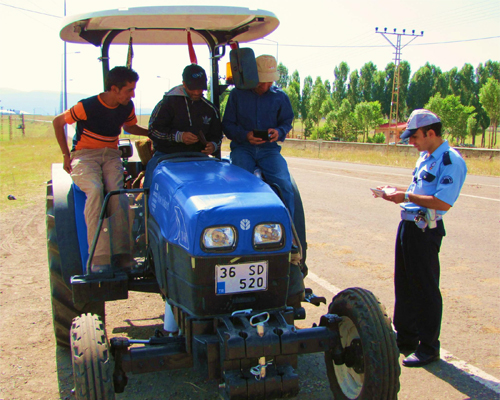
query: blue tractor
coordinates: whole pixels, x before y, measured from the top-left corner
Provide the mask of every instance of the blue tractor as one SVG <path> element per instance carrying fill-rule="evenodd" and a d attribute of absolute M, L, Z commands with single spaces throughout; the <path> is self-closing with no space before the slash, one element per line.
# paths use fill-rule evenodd
<path fill-rule="evenodd" d="M 399 390 L 399 354 L 391 324 L 384 308 L 372 293 L 360 288 L 349 288 L 336 295 L 316 326 L 297 330 L 294 320 L 305 316 L 300 306 L 287 306 L 291 279 L 297 281 L 294 271 L 299 271 L 299 287 L 307 271 L 304 211 L 296 185 L 296 209 L 294 222 L 279 195 L 279 188 L 272 188 L 261 179 L 221 159 L 197 153 L 181 153 L 164 157 L 156 168 L 150 189 L 127 188 L 107 194 L 102 209 L 99 228 L 93 243 L 88 243 L 83 213 L 86 195 L 77 188 L 60 164 L 53 164 L 52 179 L 47 186 L 47 236 L 54 329 L 58 345 L 71 346 L 76 399 L 112 399 L 127 386 L 127 373 L 144 373 L 161 370 L 204 366 L 209 378 L 219 380 L 220 395 L 227 399 L 248 399 L 294 397 L 299 393 L 299 378 L 296 372 L 299 354 L 324 352 L 327 373 L 335 399 L 395 399 Z M 248 42 L 265 36 L 278 27 L 278 19 L 270 12 L 237 7 L 145 7 L 98 12 L 66 18 L 60 38 L 72 43 L 90 43 L 101 48 L 104 74 L 109 70 L 109 48 L 111 44 L 129 44 L 132 30 L 135 44 L 186 44 L 186 28 L 193 33 L 194 42 L 206 43 L 210 50 L 212 65 L 211 94 L 213 103 L 219 107 L 219 95 L 227 87 L 219 84 L 218 62 L 230 42 Z M 166 312 L 180 331 L 177 336 L 157 335 L 139 340 L 122 337 L 108 338 L 105 328 L 105 302 L 127 298 L 129 291 L 158 293 L 166 302 Z M 131 239 L 136 268 L 94 274 L 89 267 L 100 233 L 108 231 L 111 242 L 125 231 Z M 120 147 L 128 176 L 133 180 L 140 176 L 145 165 L 132 159 L 133 143 L 126 142 Z M 114 195 L 124 199 L 125 210 L 117 216 L 107 218 L 106 205 Z M 237 54 L 234 71 L 239 78 L 245 72 L 244 51 Z M 317 304 L 319 299 L 306 289 L 304 299 Z M 292 245 L 293 238 L 298 245 L 298 257 Z"/>

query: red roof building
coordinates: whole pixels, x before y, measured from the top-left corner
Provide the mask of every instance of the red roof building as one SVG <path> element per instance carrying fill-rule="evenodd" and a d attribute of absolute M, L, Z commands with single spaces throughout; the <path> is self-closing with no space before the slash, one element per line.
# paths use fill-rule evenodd
<path fill-rule="evenodd" d="M 390 123 L 383 124 L 379 126 L 375 129 L 375 133 L 384 133 L 386 139 L 386 143 L 398 142 L 401 134 L 406 130 L 407 122 L 399 122 L 396 127 L 394 123 L 388 124 Z"/>

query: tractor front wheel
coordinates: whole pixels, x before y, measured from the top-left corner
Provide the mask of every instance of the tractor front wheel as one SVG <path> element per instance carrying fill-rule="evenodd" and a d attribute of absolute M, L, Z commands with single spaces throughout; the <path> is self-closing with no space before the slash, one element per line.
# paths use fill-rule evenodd
<path fill-rule="evenodd" d="M 115 399 L 115 393 L 113 385 L 113 370 L 108 341 L 103 323 L 98 315 L 88 313 L 74 319 L 71 328 L 71 339 L 72 361 L 73 371 L 75 383 L 74 393 L 77 400 L 110 400 Z"/>
<path fill-rule="evenodd" d="M 343 349 L 343 364 L 335 365 L 331 352 L 325 352 L 325 361 L 331 389 L 335 399 L 366 400 L 389 400 L 396 399 L 400 387 L 399 382 L 400 369 L 399 362 L 399 352 L 396 344 L 395 335 L 384 307 L 370 291 L 359 288 L 351 288 L 338 293 L 333 299 L 329 307 L 329 313 L 338 315 L 343 319 L 339 324 L 339 330 L 340 338 Z"/>

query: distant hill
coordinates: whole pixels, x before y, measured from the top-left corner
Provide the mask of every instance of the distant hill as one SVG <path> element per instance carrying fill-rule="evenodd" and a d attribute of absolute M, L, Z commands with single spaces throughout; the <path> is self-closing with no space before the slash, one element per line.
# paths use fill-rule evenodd
<path fill-rule="evenodd" d="M 23 111 L 30 114 L 45 115 L 58 115 L 61 111 L 61 93 L 53 91 L 32 91 L 28 92 L 7 88 L 0 88 L 0 106 L 5 110 Z M 68 107 L 72 106 L 82 99 L 90 96 L 89 94 L 69 93 L 67 101 Z M 152 109 L 146 109 L 144 108 L 141 110 L 142 114 L 147 114 L 151 113 Z"/>

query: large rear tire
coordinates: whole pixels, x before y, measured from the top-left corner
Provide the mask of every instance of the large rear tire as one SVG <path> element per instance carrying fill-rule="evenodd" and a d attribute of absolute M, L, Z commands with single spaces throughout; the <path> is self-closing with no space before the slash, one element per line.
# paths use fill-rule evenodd
<path fill-rule="evenodd" d="M 75 383 L 74 393 L 77 400 L 110 400 L 115 399 L 115 394 L 113 384 L 113 368 L 110 356 L 109 345 L 104 326 L 104 324 L 99 316 L 91 314 L 84 314 L 74 319 L 71 329 L 71 343 L 73 372 Z"/>
<path fill-rule="evenodd" d="M 400 387 L 399 380 L 400 371 L 399 358 L 399 353 L 394 332 L 384 307 L 370 291 L 359 288 L 351 288 L 338 293 L 333 299 L 329 307 L 329 313 L 341 316 L 343 321 L 339 324 L 339 331 L 344 354 L 345 364 L 335 365 L 330 352 L 325 353 L 325 361 L 331 389 L 335 399 L 378 400 L 389 400 L 396 399 Z"/>
<path fill-rule="evenodd" d="M 105 313 L 105 302 L 91 302 L 84 304 L 75 305 L 73 302 L 72 291 L 69 283 L 65 281 L 62 272 L 63 265 L 62 265 L 56 230 L 56 222 L 54 214 L 54 201 L 52 181 L 49 181 L 47 185 L 46 208 L 46 219 L 47 241 L 49 269 L 49 275 L 51 295 L 53 322 L 55 336 L 57 344 L 68 347 L 70 344 L 70 330 L 73 319 L 83 313 L 92 313 L 100 315 L 104 321 Z"/>

